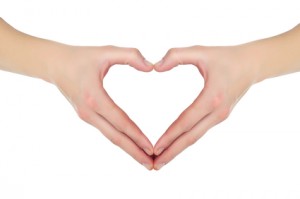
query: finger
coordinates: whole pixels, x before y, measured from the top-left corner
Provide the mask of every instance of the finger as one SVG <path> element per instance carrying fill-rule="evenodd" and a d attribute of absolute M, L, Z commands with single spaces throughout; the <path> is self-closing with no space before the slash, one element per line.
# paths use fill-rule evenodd
<path fill-rule="evenodd" d="M 102 86 L 99 91 L 95 93 L 94 97 L 87 97 L 87 103 L 89 107 L 100 115 L 104 117 L 114 128 L 121 132 L 125 134 L 138 146 L 142 149 L 149 155 L 153 155 L 153 146 L 149 140 L 142 132 L 139 128 L 128 116 L 121 108 L 117 106 L 104 89 Z"/>
<path fill-rule="evenodd" d="M 206 117 L 200 122 L 192 129 L 179 137 L 174 143 L 159 156 L 155 159 L 154 165 L 154 169 L 159 170 L 163 166 L 168 163 L 184 150 L 195 143 L 211 128 L 215 125 L 224 120 L 224 111 L 217 111 L 215 112 L 210 114 Z"/>
<path fill-rule="evenodd" d="M 121 47 L 109 46 L 110 49 L 106 51 L 107 53 L 107 55 L 106 56 L 109 61 L 109 65 L 111 66 L 116 64 L 129 65 L 133 67 L 138 70 L 142 71 L 147 72 L 151 71 L 153 68 L 153 64 L 146 60 L 143 56 L 138 49 L 134 48 L 125 48 Z"/>
<path fill-rule="evenodd" d="M 181 114 L 176 120 L 166 131 L 157 142 L 154 148 L 154 154 L 156 155 L 160 155 L 163 151 L 163 150 L 168 148 L 175 140 L 183 134 L 191 129 L 200 121 L 214 110 L 214 108 L 218 106 L 220 100 L 217 99 L 211 100 L 211 92 L 206 90 L 208 89 L 204 87 L 204 89 L 193 103 L 184 111 Z"/>
<path fill-rule="evenodd" d="M 137 161 L 147 168 L 150 171 L 153 167 L 153 159 L 149 156 L 141 149 L 128 137 L 124 134 L 115 129 L 112 125 L 101 116 L 91 111 L 88 121 L 91 124 L 101 131 L 103 135 L 109 139 L 112 143 L 120 147 L 121 148 Z"/>
<path fill-rule="evenodd" d="M 159 72 L 162 72 L 170 70 L 175 67 L 179 65 L 194 64 L 192 65 L 198 66 L 199 64 L 200 58 L 199 60 L 200 54 L 198 48 L 195 46 L 192 47 L 176 48 L 174 48 L 170 49 L 163 58 L 159 62 L 154 65 L 154 69 Z"/>

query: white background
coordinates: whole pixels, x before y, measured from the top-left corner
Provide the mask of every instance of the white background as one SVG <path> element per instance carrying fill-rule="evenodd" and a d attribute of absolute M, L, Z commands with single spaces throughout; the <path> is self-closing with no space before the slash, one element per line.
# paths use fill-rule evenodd
<path fill-rule="evenodd" d="M 96 129 L 81 121 L 67 101 L 54 86 L 40 80 L 0 71 L 0 199 L 17 199 L 106 198 L 127 198 L 222 199 L 255 199 L 270 198 L 300 199 L 300 127 L 299 123 L 300 101 L 300 74 L 294 74 L 268 80 L 253 86 L 235 108 L 229 119 L 210 130 L 204 137 L 160 171 L 147 171 L 129 156 L 111 143 Z M 83 0 L 79 1 L 0 0 L 0 16 L 16 28 L 29 34 L 74 45 L 105 45 L 109 44 L 139 48 L 146 58 L 153 62 L 158 61 L 169 48 L 194 45 L 233 45 L 278 34 L 290 29 L 299 23 L 300 16 L 298 0 L 270 1 L 253 0 L 249 1 L 230 0 L 158 1 L 124 1 L 120 0 L 100 1 Z M 105 81 L 105 86 L 112 97 L 136 122 L 154 144 L 168 126 L 186 106 L 190 104 L 203 87 L 202 77 L 193 66 L 179 67 L 168 73 L 140 73 L 128 67 L 115 66 L 109 73 Z"/>

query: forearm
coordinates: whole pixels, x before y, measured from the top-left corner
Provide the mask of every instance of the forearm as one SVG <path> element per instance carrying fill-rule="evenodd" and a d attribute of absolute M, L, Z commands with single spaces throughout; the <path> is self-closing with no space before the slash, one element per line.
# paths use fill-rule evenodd
<path fill-rule="evenodd" d="M 0 69 L 29 76 L 43 79 L 47 81 L 51 81 L 52 65 L 60 60 L 61 54 L 66 54 L 61 52 L 66 48 L 65 45 L 50 41 L 30 36 L 20 32 L 16 30 L 0 18 Z"/>
<path fill-rule="evenodd" d="M 296 27 L 289 31 L 274 37 L 256 41 L 243 45 L 247 50 L 246 50 L 250 58 L 249 62 L 256 65 L 257 74 L 257 78 L 256 82 L 259 82 L 265 79 L 287 74 L 296 72 L 300 71 L 300 25 L 296 26 Z"/>

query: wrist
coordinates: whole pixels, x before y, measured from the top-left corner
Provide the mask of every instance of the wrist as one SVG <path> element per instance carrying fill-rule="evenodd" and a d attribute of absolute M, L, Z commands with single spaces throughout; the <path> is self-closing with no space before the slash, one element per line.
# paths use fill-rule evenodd
<path fill-rule="evenodd" d="M 53 71 L 53 69 L 57 65 L 53 62 L 59 63 L 59 57 L 63 57 L 62 52 L 65 45 L 31 36 L 18 31 L 12 28 L 6 24 L 1 24 L 9 27 L 4 27 L 0 39 L 1 46 L 0 47 L 0 69 L 11 72 L 42 79 L 46 81 L 51 82 Z"/>
<path fill-rule="evenodd" d="M 249 60 L 248 61 L 252 64 L 256 71 L 256 79 L 255 84 L 266 79 L 300 71 L 300 41 L 299 36 L 300 32 L 300 28 L 298 25 L 297 27 L 289 31 L 279 35 L 272 37 L 255 41 L 242 45 L 246 53 Z"/>
<path fill-rule="evenodd" d="M 63 60 L 69 59 L 67 50 L 71 48 L 66 45 L 28 35 L 17 30 L 12 27 L 0 18 L 0 69 L 11 72 L 42 79 L 49 82 L 53 82 L 55 74 L 56 69 L 63 65 Z"/>
<path fill-rule="evenodd" d="M 67 60 L 72 60 L 71 55 L 71 46 L 47 40 L 39 39 L 38 40 L 36 46 L 36 60 L 35 67 L 32 68 L 33 70 L 31 75 L 29 76 L 34 76 L 50 83 L 56 84 L 58 78 L 60 78 L 59 76 L 62 72 L 63 68 L 69 64 Z"/>
<path fill-rule="evenodd" d="M 56 84 L 54 83 L 56 82 L 58 77 L 59 71 L 61 71 L 64 65 L 67 65 L 66 60 L 68 60 L 69 54 L 68 56 L 69 47 L 66 45 L 50 41 L 46 41 L 46 44 L 42 47 L 40 52 L 41 66 L 42 70 L 41 70 L 39 75 L 38 78 L 42 79 L 50 83 Z"/>
<path fill-rule="evenodd" d="M 249 77 L 249 80 L 251 84 L 255 84 L 259 82 L 265 80 L 266 76 L 263 71 L 263 64 L 262 57 L 263 57 L 259 51 L 261 50 L 256 42 L 250 42 L 252 43 L 247 43 L 236 46 L 237 48 L 237 52 L 240 62 L 241 67 L 244 67 L 246 72 Z"/>
<path fill-rule="evenodd" d="M 248 65 L 252 70 L 253 78 L 253 82 L 254 84 L 279 75 L 282 75 L 283 71 L 279 71 L 282 69 L 277 65 L 279 64 L 274 65 L 274 61 L 276 60 L 276 56 L 280 56 L 276 53 L 276 46 L 274 45 L 273 38 L 269 38 L 267 39 L 266 39 L 254 41 L 247 43 L 241 45 L 244 59 Z"/>

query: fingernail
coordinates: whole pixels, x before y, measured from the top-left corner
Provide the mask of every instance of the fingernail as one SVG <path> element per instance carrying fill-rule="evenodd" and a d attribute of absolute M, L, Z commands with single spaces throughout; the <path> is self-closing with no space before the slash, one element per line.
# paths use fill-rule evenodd
<path fill-rule="evenodd" d="M 152 170 L 152 166 L 149 164 L 143 163 L 142 165 L 148 170 Z"/>
<path fill-rule="evenodd" d="M 163 60 L 161 60 L 154 65 L 157 67 L 161 67 L 163 64 Z"/>
<path fill-rule="evenodd" d="M 161 154 L 164 150 L 164 148 L 159 148 L 156 152 L 156 154 L 157 156 Z"/>
<path fill-rule="evenodd" d="M 150 149 L 146 148 L 143 149 L 145 152 L 146 153 L 150 156 L 154 155 L 153 154 L 153 153 Z"/>
<path fill-rule="evenodd" d="M 165 167 L 165 163 L 160 163 L 162 164 L 158 164 L 156 167 L 156 170 L 160 170 L 164 165 Z"/>
<path fill-rule="evenodd" d="M 153 65 L 153 64 L 147 60 L 145 58 L 144 63 L 147 65 L 145 66 L 152 67 Z"/>

